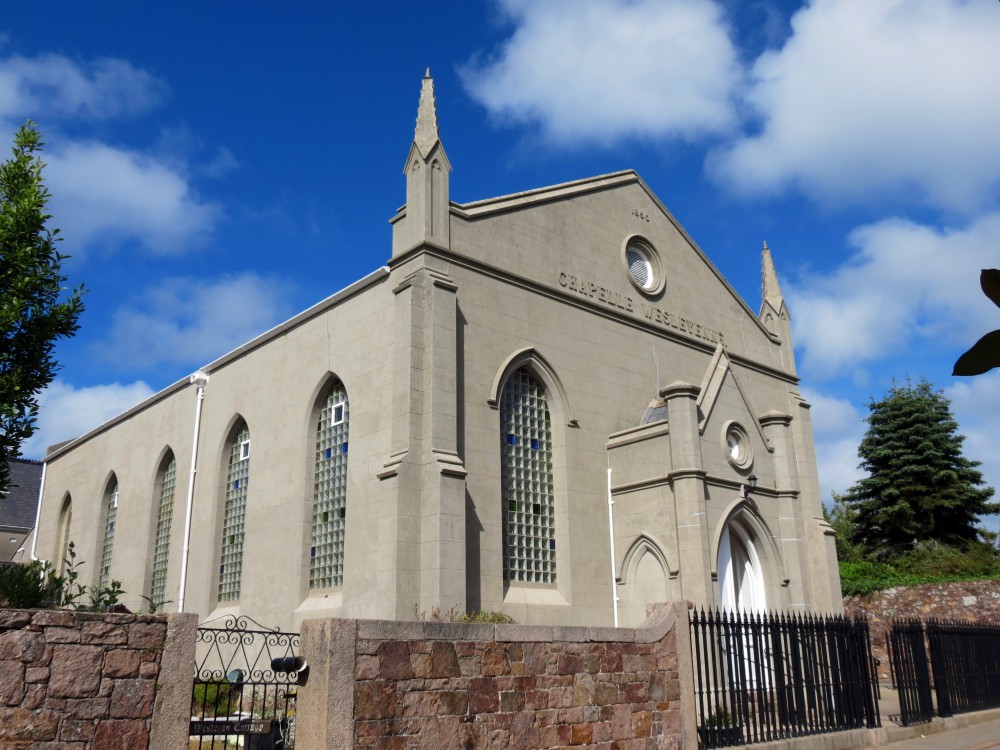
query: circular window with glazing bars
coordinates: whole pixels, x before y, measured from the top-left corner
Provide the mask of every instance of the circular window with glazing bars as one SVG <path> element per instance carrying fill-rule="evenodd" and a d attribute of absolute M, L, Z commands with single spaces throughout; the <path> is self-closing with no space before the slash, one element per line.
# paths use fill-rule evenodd
<path fill-rule="evenodd" d="M 665 279 L 659 255 L 651 243 L 643 237 L 637 236 L 630 236 L 624 243 L 622 249 L 622 260 L 625 266 L 630 283 L 644 295 L 652 297 L 663 291 L 665 284 Z"/>
<path fill-rule="evenodd" d="M 748 434 L 740 424 L 734 421 L 729 421 L 724 425 L 722 435 L 722 445 L 727 461 L 738 470 L 748 470 L 753 463 L 753 455 Z"/>

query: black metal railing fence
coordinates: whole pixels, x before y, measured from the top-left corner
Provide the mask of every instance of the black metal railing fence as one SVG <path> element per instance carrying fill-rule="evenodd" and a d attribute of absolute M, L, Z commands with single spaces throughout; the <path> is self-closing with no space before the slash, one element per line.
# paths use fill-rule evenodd
<path fill-rule="evenodd" d="M 931 620 L 926 625 L 938 704 L 938 713 L 942 716 L 1000 707 L 1000 625 L 989 623 L 971 623 Z"/>
<path fill-rule="evenodd" d="M 703 748 L 726 747 L 880 725 L 867 621 L 839 616 L 819 616 L 784 613 L 744 614 L 702 610 L 692 613 L 690 622 L 699 732 Z"/>

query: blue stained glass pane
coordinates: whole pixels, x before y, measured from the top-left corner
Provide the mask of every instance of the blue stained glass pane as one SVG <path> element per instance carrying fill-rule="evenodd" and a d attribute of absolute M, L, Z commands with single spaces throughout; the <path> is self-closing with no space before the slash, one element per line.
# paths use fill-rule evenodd
<path fill-rule="evenodd" d="M 555 550 L 556 546 L 556 542 L 554 539 L 550 539 L 550 548 L 551 550 Z"/>
<path fill-rule="evenodd" d="M 328 459 L 332 457 L 332 449 L 328 447 L 325 451 L 325 457 Z"/>
<path fill-rule="evenodd" d="M 531 447 L 534 451 L 539 449 L 539 443 L 538 439 L 532 438 L 531 443 Z"/>
<path fill-rule="evenodd" d="M 234 480 L 233 485 L 234 489 L 238 489 L 239 485 L 239 480 Z"/>
<path fill-rule="evenodd" d="M 312 547 L 311 548 L 311 556 L 313 559 L 316 555 L 316 547 L 314 546 Z"/>
<path fill-rule="evenodd" d="M 507 439 L 508 444 L 512 445 L 516 445 L 516 436 L 513 434 L 508 434 Z"/>
<path fill-rule="evenodd" d="M 346 454 L 348 451 L 348 442 L 344 442 L 341 446 L 341 453 Z"/>
<path fill-rule="evenodd" d="M 220 577 L 224 572 L 224 565 L 220 565 Z"/>

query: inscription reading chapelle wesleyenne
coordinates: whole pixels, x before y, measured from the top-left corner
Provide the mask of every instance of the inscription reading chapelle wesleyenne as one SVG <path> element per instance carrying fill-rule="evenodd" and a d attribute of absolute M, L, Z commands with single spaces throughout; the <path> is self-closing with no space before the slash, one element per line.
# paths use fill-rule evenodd
<path fill-rule="evenodd" d="M 630 296 L 560 270 L 558 274 L 558 283 L 562 288 L 627 312 L 640 315 L 651 322 L 712 343 L 720 343 L 723 339 L 722 332 L 707 327 L 688 318 L 641 301 L 636 305 Z"/>

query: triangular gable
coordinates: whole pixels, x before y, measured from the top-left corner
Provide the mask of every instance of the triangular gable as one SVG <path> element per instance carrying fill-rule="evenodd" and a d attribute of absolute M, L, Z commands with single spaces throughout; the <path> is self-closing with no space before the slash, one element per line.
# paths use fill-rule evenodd
<path fill-rule="evenodd" d="M 451 203 L 452 220 L 493 224 L 497 229 L 472 232 L 453 231 L 454 251 L 549 285 L 558 277 L 559 287 L 592 301 L 603 302 L 602 287 L 611 295 L 610 307 L 618 307 L 619 297 L 631 297 L 629 312 L 651 323 L 716 344 L 720 333 L 745 336 L 754 328 L 759 334 L 758 348 L 773 339 L 759 318 L 636 172 L 629 170 L 464 204 Z M 657 249 L 664 262 L 666 286 L 665 294 L 634 293 L 623 273 L 618 255 L 626 255 L 621 246 L 635 240 L 646 241 Z M 725 311 L 716 318 L 698 312 L 690 301 L 679 302 L 682 290 L 692 289 L 692 281 L 703 300 L 706 295 L 716 300 L 715 308 Z M 743 315 L 735 325 L 729 300 Z M 685 257 L 678 266 L 678 257 L 668 257 L 682 249 Z M 699 327 L 708 329 L 706 335 L 698 335 Z M 539 211 L 537 220 L 525 215 Z"/>
<path fill-rule="evenodd" d="M 699 433 L 703 434 L 722 389 L 727 376 L 732 380 L 761 439 L 769 452 L 773 452 L 774 449 L 764 432 L 763 428 L 747 396 L 747 392 L 743 387 L 731 366 L 731 361 L 722 343 L 717 346 L 702 382 L 697 404 L 699 411 Z"/>

